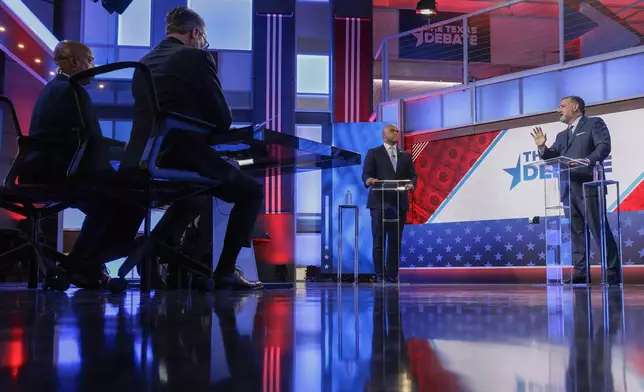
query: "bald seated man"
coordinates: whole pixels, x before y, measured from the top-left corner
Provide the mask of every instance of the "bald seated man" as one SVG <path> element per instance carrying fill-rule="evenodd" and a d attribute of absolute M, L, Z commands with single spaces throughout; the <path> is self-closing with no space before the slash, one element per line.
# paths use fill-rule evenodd
<path fill-rule="evenodd" d="M 369 190 L 367 206 L 370 210 L 373 242 L 372 254 L 377 283 L 386 280 L 390 283 L 398 283 L 399 259 L 399 252 L 403 230 L 410 205 L 407 191 L 413 192 L 417 181 L 417 176 L 411 154 L 397 147 L 399 131 L 395 125 L 389 124 L 384 127 L 382 133 L 383 144 L 369 150 L 364 160 L 362 179 L 364 184 Z M 395 191 L 387 191 L 384 195 L 374 187 L 378 180 L 410 180 L 405 185 L 406 191 L 399 191 L 399 200 Z M 387 241 L 387 248 L 386 267 L 384 263 L 384 255 L 383 240 L 385 236 Z M 388 222 L 383 224 L 383 217 L 387 219 L 399 219 L 399 224 Z"/>
<path fill-rule="evenodd" d="M 82 185 L 83 178 L 93 178 L 116 175 L 115 169 L 110 165 L 111 148 L 103 136 L 89 95 L 83 87 L 80 98 L 85 103 L 83 114 L 79 113 L 73 89 L 69 82 L 69 76 L 94 67 L 94 57 L 91 49 L 85 44 L 75 41 L 62 41 L 55 47 L 54 54 L 58 73 L 43 89 L 33 109 L 29 131 L 29 137 L 43 142 L 40 147 L 20 169 L 19 182 L 26 183 L 59 185 L 65 182 L 68 168 L 78 147 L 79 139 L 78 132 L 87 132 L 90 140 L 79 169 L 78 180 Z M 98 288 L 108 283 L 108 277 L 105 273 L 104 263 L 128 255 L 143 217 L 140 208 L 93 193 L 71 206 L 86 214 L 81 231 L 66 263 L 72 283 L 83 288 Z M 86 125 L 85 129 L 81 130 L 81 115 Z M 84 84 L 92 81 L 87 79 Z"/>

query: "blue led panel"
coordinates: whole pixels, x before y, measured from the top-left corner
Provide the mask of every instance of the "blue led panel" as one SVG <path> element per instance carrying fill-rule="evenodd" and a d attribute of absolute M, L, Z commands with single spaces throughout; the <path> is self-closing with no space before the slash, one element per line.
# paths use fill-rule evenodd
<path fill-rule="evenodd" d="M 151 34 L 151 0 L 137 0 L 132 2 L 123 14 L 118 16 L 118 45 L 133 46 L 138 46 L 149 47 Z"/>
<path fill-rule="evenodd" d="M 252 26 L 253 8 L 251 0 L 188 0 L 186 4 L 200 14 L 206 23 L 208 34 L 208 39 L 211 49 L 224 50 L 239 50 L 248 51 L 252 50 Z"/>
<path fill-rule="evenodd" d="M 303 55 L 297 54 L 297 93 L 314 94 L 329 94 L 329 80 L 330 76 L 329 67 L 329 56 L 317 55 Z"/>

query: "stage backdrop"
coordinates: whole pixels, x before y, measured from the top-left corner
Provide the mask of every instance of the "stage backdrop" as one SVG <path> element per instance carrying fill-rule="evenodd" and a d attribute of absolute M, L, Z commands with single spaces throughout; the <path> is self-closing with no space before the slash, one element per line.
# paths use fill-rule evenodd
<path fill-rule="evenodd" d="M 421 135 L 409 135 L 406 141 L 412 154 L 419 178 L 417 188 L 412 197 L 412 225 L 407 226 L 403 235 L 401 267 L 471 267 L 536 266 L 545 265 L 543 222 L 533 225 L 528 223 L 528 217 L 544 215 L 544 190 L 540 172 L 525 165 L 538 159 L 530 133 L 532 126 L 427 142 Z M 608 179 L 620 181 L 622 217 L 624 264 L 641 264 L 644 259 L 644 167 L 641 151 L 644 138 L 639 126 L 644 120 L 644 109 L 601 115 L 611 132 L 612 152 L 606 162 Z M 565 126 L 557 121 L 541 125 L 551 145 L 557 135 Z M 614 187 L 607 199 L 610 211 L 617 210 Z M 609 216 L 612 230 L 616 233 L 615 215 Z M 595 248 L 590 261 L 595 265 L 598 261 Z"/>
<path fill-rule="evenodd" d="M 322 262 L 323 272 L 328 273 L 337 271 L 338 249 L 338 206 L 346 203 L 356 205 L 359 210 L 359 273 L 374 273 L 373 268 L 371 251 L 372 247 L 371 224 L 370 213 L 366 207 L 367 191 L 362 182 L 362 164 L 349 167 L 333 169 L 331 175 L 323 176 L 324 195 L 331 195 L 323 204 L 325 209 L 324 238 L 324 245 Z M 382 130 L 386 123 L 335 123 L 333 127 L 333 145 L 345 149 L 361 153 L 363 162 L 369 149 L 382 144 Z M 354 250 L 356 246 L 354 236 L 354 210 L 344 210 L 343 215 L 343 247 L 342 251 L 343 273 L 352 274 L 354 269 Z"/>

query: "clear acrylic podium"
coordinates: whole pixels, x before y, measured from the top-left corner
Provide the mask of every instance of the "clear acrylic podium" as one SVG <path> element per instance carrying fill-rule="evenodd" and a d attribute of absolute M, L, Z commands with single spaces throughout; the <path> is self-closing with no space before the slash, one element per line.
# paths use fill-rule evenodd
<path fill-rule="evenodd" d="M 616 205 L 617 235 L 614 235 L 617 249 L 617 260 L 618 276 L 619 282 L 623 282 L 621 213 L 620 202 L 620 192 L 619 181 L 606 180 L 603 173 L 603 167 L 600 165 L 596 165 L 593 172 L 594 181 L 583 183 L 583 189 L 585 226 L 586 240 L 586 256 L 587 260 L 591 261 L 591 248 L 589 224 L 588 219 L 592 201 L 588 201 L 589 194 L 592 190 L 596 190 L 598 198 L 597 205 L 599 219 L 600 237 L 595 239 L 599 249 L 601 273 L 601 284 L 607 284 L 608 257 L 607 236 L 609 230 L 606 197 L 609 189 L 614 189 L 616 193 Z"/>
<path fill-rule="evenodd" d="M 570 193 L 569 189 L 571 172 L 575 170 L 588 169 L 584 161 L 563 156 L 532 163 L 525 166 L 536 166 L 544 183 L 545 214 L 546 276 L 547 284 L 562 284 L 566 281 L 572 279 L 573 274 L 570 217 Z"/>
<path fill-rule="evenodd" d="M 386 261 L 389 250 L 387 247 L 387 228 L 395 224 L 395 239 L 396 249 L 394 250 L 396 258 L 400 263 L 400 196 L 401 192 L 407 192 L 406 185 L 411 184 L 411 180 L 377 180 L 372 187 L 372 191 L 380 193 L 381 200 L 382 232 L 382 264 L 381 269 L 383 276 L 382 282 L 384 285 L 386 278 L 385 274 L 386 270 Z M 395 192 L 395 204 L 387 206 L 385 202 L 385 194 Z M 391 202 L 391 199 L 386 200 Z"/>

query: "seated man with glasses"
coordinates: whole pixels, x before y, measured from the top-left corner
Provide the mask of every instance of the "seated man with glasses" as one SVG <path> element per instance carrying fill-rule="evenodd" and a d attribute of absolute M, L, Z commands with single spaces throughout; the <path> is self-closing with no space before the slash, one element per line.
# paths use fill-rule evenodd
<path fill-rule="evenodd" d="M 263 190 L 261 185 L 224 160 L 211 146 L 210 136 L 180 132 L 168 135 L 162 150 L 162 157 L 158 165 L 176 169 L 197 172 L 202 176 L 220 180 L 220 185 L 208 191 L 207 195 L 189 197 L 173 203 L 152 232 L 154 238 L 179 238 L 189 224 L 203 211 L 207 202 L 214 196 L 234 205 L 230 215 L 221 255 L 213 277 L 217 288 L 255 289 L 262 287 L 262 283 L 248 280 L 236 267 L 236 260 L 242 247 L 250 247 L 252 231 L 263 201 Z M 232 113 L 223 94 L 214 59 L 206 50 L 208 46 L 205 22 L 196 12 L 184 6 L 179 6 L 169 12 L 165 21 L 167 37 L 140 60 L 152 73 L 161 110 L 179 113 L 214 125 L 219 133 L 228 131 L 232 122 Z M 132 91 L 135 100 L 133 129 L 127 151 L 119 170 L 126 170 L 136 167 L 151 132 L 153 119 L 145 80 L 137 70 L 133 76 Z M 148 241 L 130 256 L 136 264 L 151 250 L 152 241 Z"/>

